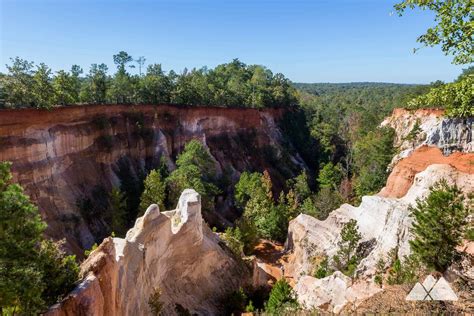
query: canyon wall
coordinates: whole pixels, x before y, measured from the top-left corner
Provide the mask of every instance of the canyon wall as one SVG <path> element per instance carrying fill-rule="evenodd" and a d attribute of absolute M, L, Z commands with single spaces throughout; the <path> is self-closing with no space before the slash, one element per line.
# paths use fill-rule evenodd
<path fill-rule="evenodd" d="M 223 226 L 238 217 L 229 200 L 232 188 L 242 170 L 259 171 L 268 170 L 277 188 L 283 186 L 286 179 L 295 175 L 307 166 L 289 139 L 282 132 L 281 124 L 288 112 L 282 109 L 250 109 L 142 105 L 138 106 L 118 105 L 87 105 L 56 108 L 50 111 L 32 109 L 0 110 L 0 161 L 11 161 L 14 179 L 24 187 L 26 192 L 38 206 L 43 219 L 48 223 L 47 235 L 55 239 L 66 238 L 66 246 L 79 256 L 95 242 L 99 242 L 110 233 L 107 223 L 107 195 L 113 187 L 125 187 L 132 191 L 138 191 L 130 198 L 139 199 L 140 185 L 147 172 L 158 165 L 162 156 L 171 171 L 175 167 L 173 162 L 188 140 L 199 139 L 207 146 L 215 160 L 217 170 L 227 182 L 224 192 L 217 198 L 217 212 L 203 215 L 211 226 Z"/>
<path fill-rule="evenodd" d="M 416 111 L 396 110 L 382 123 L 395 129 L 396 135 L 395 144 L 401 152 L 393 159 L 392 170 L 385 186 L 378 195 L 363 197 L 360 205 L 356 207 L 346 204 L 330 213 L 329 217 L 322 221 L 307 215 L 302 214 L 290 222 L 286 248 L 288 256 L 285 266 L 285 277 L 291 281 L 302 305 L 308 308 L 320 308 L 330 312 L 357 311 L 358 304 L 384 290 L 374 280 L 379 259 L 384 259 L 386 268 L 390 265 L 389 253 L 396 248 L 399 259 L 410 253 L 409 241 L 412 237 L 410 231 L 413 219 L 410 215 L 410 206 L 415 204 L 417 199 L 424 199 L 429 193 L 430 187 L 439 180 L 444 179 L 450 184 L 456 184 L 466 194 L 474 192 L 474 160 L 472 130 L 473 119 L 455 119 L 443 117 L 441 110 L 420 110 Z M 341 229 L 351 219 L 356 219 L 362 238 L 357 250 L 358 255 L 363 258 L 358 265 L 356 271 L 358 277 L 355 281 L 338 271 L 322 279 L 314 277 L 316 264 L 325 256 L 330 258 L 337 253 Z"/>
<path fill-rule="evenodd" d="M 81 274 L 84 280 L 62 302 L 50 308 L 46 315 L 51 316 L 94 315 L 112 316 L 131 315 L 151 315 L 148 300 L 156 290 L 160 291 L 159 302 L 163 305 L 160 315 L 182 315 L 185 311 L 189 315 L 219 315 L 226 309 L 226 300 L 231 293 L 251 282 L 251 270 L 240 260 L 236 259 L 215 233 L 210 230 L 201 217 L 201 205 L 200 196 L 194 190 L 188 189 L 181 194 L 176 210 L 161 213 L 157 205 L 151 205 L 142 217 L 138 218 L 133 228 L 129 230 L 125 238 L 108 238 L 97 248 L 81 266 Z"/>

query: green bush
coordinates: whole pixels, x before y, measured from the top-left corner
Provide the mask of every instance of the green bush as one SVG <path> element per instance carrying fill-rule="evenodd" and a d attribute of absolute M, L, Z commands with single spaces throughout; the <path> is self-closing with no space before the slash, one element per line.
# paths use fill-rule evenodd
<path fill-rule="evenodd" d="M 320 279 L 324 278 L 332 274 L 333 271 L 330 269 L 329 265 L 329 261 L 327 256 L 324 256 L 318 260 L 320 262 L 316 262 L 315 268 L 314 271 L 314 277 Z"/>

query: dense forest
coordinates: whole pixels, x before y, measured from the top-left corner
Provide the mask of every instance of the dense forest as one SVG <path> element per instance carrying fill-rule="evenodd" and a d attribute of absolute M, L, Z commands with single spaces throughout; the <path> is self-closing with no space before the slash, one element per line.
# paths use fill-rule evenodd
<path fill-rule="evenodd" d="M 229 63 L 219 65 L 212 69 L 205 67 L 191 70 L 185 69 L 179 74 L 174 71 L 165 72 L 160 64 L 149 64 L 144 72 L 141 72 L 146 60 L 143 56 L 135 60 L 127 53 L 122 51 L 112 57 L 117 70 L 113 75 L 109 75 L 109 67 L 105 64 L 92 64 L 86 75 L 80 66 L 73 65 L 70 71 L 60 70 L 55 73 L 44 63 L 37 64 L 17 57 L 11 59 L 11 64 L 6 66 L 9 73 L 0 75 L 0 108 L 11 108 L 26 107 L 49 108 L 57 105 L 118 103 L 123 104 L 152 104 L 167 103 L 193 105 L 209 105 L 229 107 L 251 107 L 255 108 L 272 107 L 291 107 L 296 105 L 296 91 L 282 73 L 273 74 L 269 69 L 259 65 L 247 65 L 235 59 Z M 128 71 L 137 65 L 140 73 L 134 76 Z"/>

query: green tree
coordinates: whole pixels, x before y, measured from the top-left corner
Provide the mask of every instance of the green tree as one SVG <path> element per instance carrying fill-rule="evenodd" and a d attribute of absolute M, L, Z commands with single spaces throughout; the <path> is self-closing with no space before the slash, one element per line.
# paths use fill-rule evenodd
<path fill-rule="evenodd" d="M 216 174 L 213 158 L 203 144 L 196 140 L 192 140 L 186 144 L 183 152 L 179 154 L 176 163 L 177 167 L 166 180 L 167 187 L 169 191 L 169 200 L 173 202 L 177 201 L 182 191 L 187 188 L 193 188 L 202 196 L 203 208 L 208 211 L 214 210 L 214 198 L 220 191 L 214 183 Z"/>
<path fill-rule="evenodd" d="M 125 72 L 126 65 L 134 60 L 133 59 L 128 53 L 124 51 L 120 51 L 118 54 L 114 55 L 113 56 L 114 63 L 116 64 L 119 72 Z"/>
<path fill-rule="evenodd" d="M 162 69 L 161 64 L 152 64 L 147 67 L 146 75 L 141 78 L 139 82 L 139 99 L 141 103 L 149 103 L 154 104 L 170 102 L 173 85 L 172 81 L 170 77 L 166 75 Z"/>
<path fill-rule="evenodd" d="M 303 170 L 299 175 L 294 178 L 289 180 L 288 183 L 288 187 L 294 192 L 296 200 L 297 200 L 298 204 L 302 204 L 304 200 L 305 200 L 311 196 L 311 190 L 308 183 L 308 177 L 307 172 Z"/>
<path fill-rule="evenodd" d="M 250 199 L 242 193 L 240 202 L 248 201 L 245 204 L 243 218 L 254 226 L 257 233 L 258 238 L 265 238 L 282 241 L 286 236 L 289 214 L 289 208 L 284 199 L 284 195 L 280 194 L 280 203 L 276 204 L 273 198 L 271 178 L 266 170 L 260 177 L 260 181 L 256 181 L 255 174 L 242 174 L 243 182 L 239 181 L 240 185 L 236 192 L 240 194 L 246 187 L 254 190 L 252 191 L 246 191 L 251 194 Z"/>
<path fill-rule="evenodd" d="M 417 41 L 426 46 L 432 46 L 441 45 L 442 50 L 445 54 L 454 56 L 453 64 L 466 64 L 474 62 L 474 46 L 473 42 L 474 28 L 474 3 L 470 0 L 404 0 L 394 6 L 400 16 L 403 15 L 404 11 L 408 8 L 412 9 L 417 8 L 424 10 L 429 10 L 434 12 L 436 25 L 428 29 L 425 34 L 418 37 Z"/>
<path fill-rule="evenodd" d="M 320 171 L 317 180 L 319 184 L 320 188 L 330 188 L 336 191 L 343 178 L 343 173 L 341 165 L 339 164 L 334 165 L 332 162 L 327 162 Z"/>
<path fill-rule="evenodd" d="M 356 253 L 357 247 L 359 242 L 362 237 L 358 230 L 357 221 L 353 219 L 343 225 L 340 235 L 340 240 L 338 243 L 339 248 L 335 256 L 333 256 L 333 260 L 337 269 L 345 274 L 349 276 L 353 276 L 358 263 L 360 259 Z"/>
<path fill-rule="evenodd" d="M 78 97 L 76 84 L 75 79 L 72 75 L 67 72 L 59 70 L 56 75 L 53 79 L 52 84 L 54 91 L 54 104 L 59 105 L 64 105 L 73 104 L 78 102 Z"/>
<path fill-rule="evenodd" d="M 0 162 L 0 306 L 4 308 L 15 308 L 25 312 L 38 312 L 44 303 L 41 297 L 44 287 L 41 272 L 36 265 L 37 253 L 37 245 L 41 239 L 41 235 L 45 228 L 45 224 L 41 220 L 37 209 L 29 200 L 19 185 L 10 183 L 12 177 L 10 171 L 11 164 L 6 162 Z"/>
<path fill-rule="evenodd" d="M 12 63 L 11 65 L 6 65 L 8 72 L 8 74 L 2 78 L 1 83 L 5 91 L 5 103 L 7 107 L 12 107 L 29 106 L 33 105 L 34 99 L 32 88 L 34 84 L 33 77 L 33 71 L 34 63 L 17 57 L 10 59 Z"/>
<path fill-rule="evenodd" d="M 54 96 L 54 90 L 53 86 L 51 82 L 51 70 L 46 64 L 42 63 L 38 67 L 33 76 L 33 82 L 32 91 L 33 93 L 35 106 L 38 108 L 44 108 L 48 109 L 52 107 Z"/>
<path fill-rule="evenodd" d="M 55 303 L 66 291 L 70 290 L 77 279 L 78 268 L 73 256 L 67 256 L 59 249 L 58 245 L 43 239 L 42 234 L 46 226 L 39 216 L 37 207 L 32 204 L 19 185 L 11 183 L 10 163 L 1 161 L 0 166 L 0 302 L 1 312 L 11 311 L 21 314 L 36 314 L 43 310 L 45 306 Z"/>
<path fill-rule="evenodd" d="M 109 198 L 109 204 L 110 220 L 111 230 L 116 236 L 121 237 L 125 235 L 127 227 L 126 222 L 127 224 L 127 203 L 125 194 L 118 188 L 113 188 L 110 193 Z"/>
<path fill-rule="evenodd" d="M 76 262 L 75 256 L 67 255 L 61 248 L 65 241 L 57 242 L 53 242 L 49 240 L 42 240 L 39 249 L 38 263 L 42 272 L 42 283 L 45 284 L 45 288 L 42 294 L 42 297 L 46 304 L 52 304 L 59 301 L 74 288 L 75 284 L 78 279 L 79 271 L 79 267 Z"/>
<path fill-rule="evenodd" d="M 430 188 L 430 193 L 426 199 L 417 201 L 415 206 L 410 209 L 414 220 L 412 231 L 414 239 L 410 241 L 411 251 L 430 269 L 434 269 L 443 273 L 453 261 L 456 253 L 456 247 L 461 243 L 463 234 L 467 226 L 467 216 L 472 213 L 472 201 L 466 199 L 463 193 L 456 185 L 451 186 L 444 180 L 442 180 Z"/>
<path fill-rule="evenodd" d="M 474 116 L 474 74 L 461 76 L 457 81 L 436 87 L 434 87 L 427 93 L 408 102 L 408 107 L 412 108 L 435 107 L 446 108 L 446 115 L 453 117 L 467 117 Z"/>
<path fill-rule="evenodd" d="M 384 186 L 388 175 L 387 168 L 394 154 L 393 140 L 394 136 L 394 130 L 389 128 L 384 128 L 371 132 L 370 132 L 356 143 L 354 147 L 354 164 L 356 176 L 355 185 L 355 189 L 358 197 L 375 193 Z"/>
<path fill-rule="evenodd" d="M 85 82 L 81 90 L 81 101 L 86 102 L 96 103 L 100 104 L 105 102 L 107 93 L 108 85 L 108 78 L 107 73 L 108 69 L 107 65 L 103 64 L 92 64 L 88 74 Z"/>
<path fill-rule="evenodd" d="M 140 205 L 141 214 L 144 214 L 147 208 L 152 204 L 157 204 L 161 210 L 164 210 L 164 203 L 166 196 L 166 186 L 165 182 L 160 173 L 159 170 L 152 170 L 145 179 L 144 184 L 144 190 L 141 196 L 141 200 Z"/>
<path fill-rule="evenodd" d="M 272 315 L 278 315 L 284 311 L 297 309 L 298 305 L 297 301 L 296 294 L 286 280 L 284 278 L 277 281 L 271 290 L 269 298 L 265 305 L 265 311 Z"/>
<path fill-rule="evenodd" d="M 262 174 L 257 172 L 251 173 L 244 171 L 240 176 L 239 181 L 236 183 L 234 191 L 234 198 L 238 207 L 244 208 L 248 201 L 254 193 L 262 189 L 262 179 L 261 181 Z"/>

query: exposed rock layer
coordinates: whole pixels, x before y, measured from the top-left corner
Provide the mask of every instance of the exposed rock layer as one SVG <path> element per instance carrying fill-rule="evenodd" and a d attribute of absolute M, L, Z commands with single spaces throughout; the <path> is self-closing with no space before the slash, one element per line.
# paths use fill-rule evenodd
<path fill-rule="evenodd" d="M 162 315 L 177 315 L 176 309 L 186 310 L 192 314 L 213 315 L 221 313 L 224 309 L 225 299 L 230 293 L 251 282 L 248 268 L 240 262 L 236 261 L 229 249 L 223 246 L 217 235 L 211 232 L 202 219 L 200 197 L 194 190 L 185 190 L 181 196 L 176 210 L 161 213 L 156 205 L 150 206 L 143 217 L 138 218 L 135 225 L 127 234 L 126 238 L 107 238 L 90 256 L 83 264 L 81 274 L 86 278 L 63 302 L 51 308 L 46 315 L 53 316 L 80 315 L 150 315 L 148 299 L 155 289 L 161 290 L 160 301 L 163 305 Z"/>
<path fill-rule="evenodd" d="M 285 277 L 292 279 L 300 303 L 309 308 L 316 307 L 339 313 L 343 308 L 354 308 L 363 301 L 382 290 L 373 281 L 378 260 L 382 258 L 387 262 L 389 252 L 397 248 L 399 258 L 410 253 L 409 242 L 412 219 L 409 215 L 409 206 L 415 204 L 416 199 L 426 197 L 431 186 L 440 179 L 445 179 L 451 184 L 455 183 L 466 193 L 474 192 L 474 160 L 472 136 L 472 118 L 464 120 L 444 118 L 440 110 L 420 110 L 413 112 L 402 110 L 395 110 L 392 116 L 383 122 L 396 130 L 396 144 L 401 150 L 401 154 L 396 156 L 393 161 L 394 167 L 385 187 L 377 196 L 363 196 L 360 206 L 356 207 L 346 204 L 332 212 L 326 220 L 320 221 L 308 215 L 300 215 L 290 223 L 286 247 L 290 254 L 285 267 Z M 316 261 L 323 256 L 331 257 L 336 254 L 342 226 L 351 219 L 357 220 L 362 239 L 358 249 L 365 253 L 357 268 L 358 280 L 353 282 L 339 272 L 322 279 L 316 279 L 313 275 Z M 411 133 L 416 124 L 420 127 L 417 133 Z M 415 137 L 407 137 L 410 133 Z"/>
<path fill-rule="evenodd" d="M 286 112 L 282 109 L 247 109 L 169 106 L 88 105 L 57 108 L 51 111 L 30 109 L 0 111 L 0 161 L 5 160 L 13 162 L 14 179 L 20 183 L 38 206 L 42 216 L 48 224 L 47 234 L 56 239 L 66 238 L 67 246 L 79 256 L 95 242 L 100 242 L 109 232 L 103 212 L 99 207 L 93 210 L 87 205 L 81 213 L 76 203 L 90 198 L 95 206 L 107 204 L 104 199 L 111 188 L 124 183 L 137 187 L 146 171 L 157 166 L 162 155 L 171 169 L 174 161 L 186 142 L 196 137 L 207 145 L 216 162 L 217 171 L 224 174 L 230 183 L 237 181 L 239 172 L 245 170 L 268 170 L 277 187 L 282 185 L 285 179 L 296 174 L 305 164 L 296 151 L 292 149 L 291 143 L 284 141 L 279 123 Z M 221 226 L 236 216 L 229 204 L 229 192 L 225 191 L 217 202 L 218 214 L 204 214 L 211 225 Z M 279 164 L 272 163 L 280 158 Z"/>

